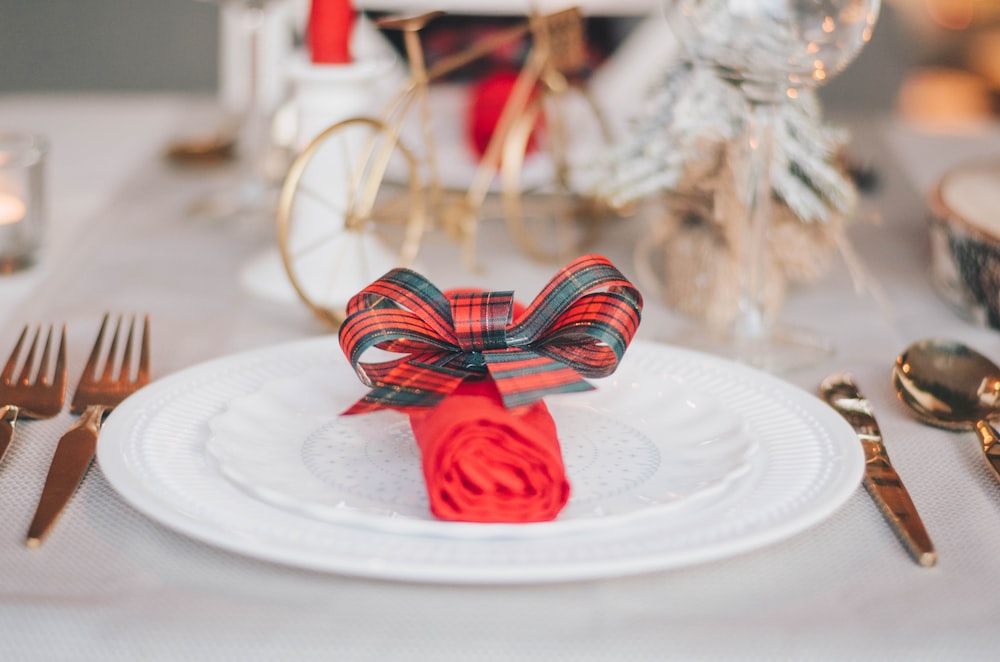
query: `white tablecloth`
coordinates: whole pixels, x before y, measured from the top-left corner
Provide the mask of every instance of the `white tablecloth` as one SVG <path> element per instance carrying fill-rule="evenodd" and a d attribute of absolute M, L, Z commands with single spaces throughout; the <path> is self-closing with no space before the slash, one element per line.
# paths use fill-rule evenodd
<path fill-rule="evenodd" d="M 822 524 L 782 542 L 721 561 L 639 576 L 543 586 L 442 586 L 376 581 L 301 570 L 241 557 L 186 538 L 144 517 L 117 495 L 95 466 L 51 536 L 40 549 L 27 550 L 22 542 L 54 444 L 72 417 L 23 424 L 0 473 L 0 658 L 7 660 L 216 660 L 405 659 L 409 660 L 912 659 L 986 659 L 995 656 L 993 625 L 1000 575 L 1000 486 L 986 468 L 973 435 L 933 430 L 915 422 L 894 398 L 889 376 L 892 359 L 908 342 L 931 334 L 960 338 L 999 358 L 998 332 L 969 326 L 944 306 L 929 288 L 924 203 L 918 191 L 954 160 L 1000 150 L 1000 132 L 934 136 L 870 118 L 859 124 L 855 154 L 878 168 L 883 187 L 865 202 L 866 220 L 852 228 L 851 238 L 892 305 L 889 310 L 855 291 L 839 263 L 822 282 L 794 294 L 784 317 L 828 331 L 839 351 L 829 362 L 788 378 L 810 392 L 829 371 L 851 370 L 877 409 L 890 452 L 939 550 L 939 566 L 925 570 L 912 563 L 862 489 Z M 158 158 L 164 143 L 205 113 L 205 102 L 169 97 L 6 97 L 0 98 L 0 125 L 33 128 L 51 136 L 52 239 L 40 266 L 26 274 L 0 279 L 0 348 L 11 346 L 20 326 L 28 322 L 68 323 L 73 384 L 102 311 L 150 311 L 154 321 L 154 369 L 160 376 L 219 355 L 327 332 L 300 307 L 258 300 L 240 288 L 240 266 L 270 244 L 270 229 L 186 219 L 185 205 L 215 184 L 216 174 L 176 170 Z M 500 250 L 484 255 L 488 272 L 477 281 L 534 293 L 549 273 Z M 667 341 L 683 323 L 649 300 L 641 334 Z M 626 247 L 611 243 L 606 252 L 630 273 Z"/>

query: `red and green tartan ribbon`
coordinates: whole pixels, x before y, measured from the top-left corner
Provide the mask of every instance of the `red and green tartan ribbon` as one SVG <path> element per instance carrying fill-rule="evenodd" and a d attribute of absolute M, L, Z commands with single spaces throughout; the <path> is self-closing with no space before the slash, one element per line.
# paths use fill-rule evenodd
<path fill-rule="evenodd" d="M 354 414 L 385 408 L 405 411 L 434 406 L 469 376 L 492 376 L 508 408 L 529 404 L 547 395 L 592 389 L 584 377 L 603 377 L 613 373 L 639 326 L 642 304 L 641 294 L 605 257 L 588 254 L 569 263 L 558 272 L 517 320 L 513 321 L 514 292 L 459 291 L 447 295 L 418 273 L 404 268 L 394 269 L 355 295 L 347 305 L 347 316 L 339 332 L 340 345 L 360 378 L 372 390 L 344 413 Z M 382 362 L 365 362 L 360 359 L 372 347 L 398 355 Z"/>

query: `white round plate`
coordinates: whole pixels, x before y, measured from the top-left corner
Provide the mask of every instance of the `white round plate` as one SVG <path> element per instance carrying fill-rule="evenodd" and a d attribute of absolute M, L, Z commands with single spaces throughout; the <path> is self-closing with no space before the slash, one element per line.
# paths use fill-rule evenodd
<path fill-rule="evenodd" d="M 449 536 L 408 534 L 298 513 L 262 500 L 225 477 L 208 451 L 209 423 L 224 414 L 233 402 L 271 388 L 265 387 L 327 366 L 349 397 L 359 397 L 366 391 L 352 373 L 333 335 L 276 346 L 214 360 L 168 376 L 139 391 L 112 412 L 102 431 L 96 457 L 105 476 L 126 500 L 150 517 L 182 533 L 238 553 L 295 566 L 361 576 L 429 582 L 474 583 L 547 582 L 623 575 L 700 563 L 751 550 L 801 532 L 834 512 L 858 486 L 864 465 L 861 447 L 849 425 L 818 399 L 771 376 L 725 360 L 662 345 L 634 342 L 615 376 L 595 382 L 597 395 L 616 379 L 624 390 L 651 380 L 673 385 L 681 401 L 690 394 L 695 404 L 707 393 L 739 420 L 755 447 L 742 474 L 728 481 L 721 492 L 688 508 L 682 504 L 651 516 L 598 518 L 603 524 L 566 533 L 526 536 Z"/>
<path fill-rule="evenodd" d="M 727 483 L 748 471 L 755 443 L 742 418 L 712 395 L 698 392 L 631 361 L 612 378 L 599 381 L 595 391 L 548 398 L 547 405 L 555 420 L 571 489 L 571 499 L 555 521 L 529 524 L 463 523 L 438 520 L 430 513 L 418 448 L 405 415 L 390 410 L 359 416 L 340 416 L 359 396 L 356 378 L 345 362 L 318 365 L 291 377 L 265 382 L 259 389 L 230 401 L 226 409 L 209 421 L 208 453 L 217 460 L 221 473 L 250 494 L 279 507 L 340 523 L 372 527 L 394 533 L 447 537 L 519 537 L 561 534 L 620 524 L 629 519 L 663 515 L 665 511 L 722 493 Z"/>

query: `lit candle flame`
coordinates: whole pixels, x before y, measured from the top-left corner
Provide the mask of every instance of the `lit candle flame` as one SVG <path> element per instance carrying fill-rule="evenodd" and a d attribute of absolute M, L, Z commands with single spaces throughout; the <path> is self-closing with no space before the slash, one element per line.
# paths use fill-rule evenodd
<path fill-rule="evenodd" d="M 10 224 L 18 222 L 23 219 L 26 214 L 27 209 L 23 201 L 17 197 L 13 195 L 5 193 L 0 193 L 0 224 Z"/>

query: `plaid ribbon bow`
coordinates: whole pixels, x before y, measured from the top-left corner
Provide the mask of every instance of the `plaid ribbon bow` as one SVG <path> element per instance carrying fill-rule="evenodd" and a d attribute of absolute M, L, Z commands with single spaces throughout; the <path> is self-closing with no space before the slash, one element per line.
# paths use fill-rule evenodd
<path fill-rule="evenodd" d="M 582 377 L 604 377 L 615 370 L 639 324 L 642 301 L 640 293 L 605 257 L 588 254 L 563 266 L 515 323 L 513 292 L 460 291 L 446 295 L 419 273 L 398 267 L 355 295 L 347 305 L 347 317 L 339 332 L 340 345 L 362 381 L 372 390 L 344 413 L 355 414 L 387 407 L 405 411 L 434 406 L 469 376 L 492 376 L 508 408 L 529 404 L 547 395 L 593 389 Z M 403 355 L 380 362 L 361 362 L 362 355 L 372 347 Z"/>

